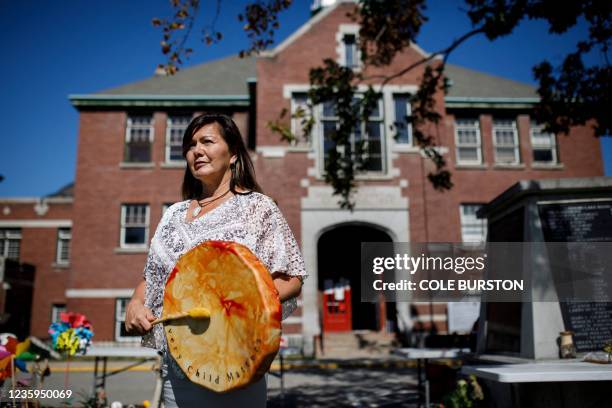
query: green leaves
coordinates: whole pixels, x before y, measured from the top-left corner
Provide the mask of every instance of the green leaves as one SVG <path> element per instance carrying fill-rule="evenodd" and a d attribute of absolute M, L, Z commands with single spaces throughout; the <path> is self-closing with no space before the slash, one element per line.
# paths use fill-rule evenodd
<path fill-rule="evenodd" d="M 580 19 L 584 19 L 588 27 L 588 37 L 577 41 L 576 51 L 565 56 L 561 64 L 554 68 L 547 60 L 533 67 L 534 76 L 539 83 L 538 93 L 541 99 L 535 110 L 536 118 L 539 123 L 545 123 L 545 129 L 550 132 L 568 134 L 570 127 L 591 123 L 597 136 L 610 135 L 611 131 L 610 116 L 612 81 L 612 71 L 608 57 L 612 27 L 612 3 L 604 1 L 591 0 L 567 2 L 560 8 L 558 2 L 542 0 L 502 1 L 496 0 L 465 0 L 469 7 L 467 13 L 475 26 L 481 25 L 487 37 L 492 40 L 511 33 L 523 19 L 539 19 L 548 22 L 550 34 L 562 34 L 575 26 Z M 599 62 L 587 67 L 583 61 L 584 57 L 595 52 L 601 55 Z"/>
<path fill-rule="evenodd" d="M 554 133 L 569 134 L 570 128 L 590 123 L 597 136 L 610 135 L 612 131 L 610 110 L 612 106 L 612 69 L 607 65 L 586 67 L 583 61 L 584 47 L 567 56 L 560 67 L 556 69 L 546 60 L 533 68 L 535 78 L 539 81 L 538 93 L 541 99 L 535 110 L 535 118 L 540 123 L 545 123 L 545 130 Z"/>
<path fill-rule="evenodd" d="M 333 108 L 333 116 L 337 117 L 336 130 L 326 135 L 330 148 L 325 152 L 327 157 L 324 163 L 324 175 L 326 182 L 332 186 L 334 195 L 340 195 L 340 208 L 353 210 L 354 206 L 352 195 L 356 186 L 354 179 L 356 167 L 362 168 L 364 159 L 361 148 L 353 149 L 351 137 L 363 114 L 363 99 L 355 98 L 356 88 L 354 81 L 356 77 L 353 71 L 349 68 L 341 66 L 335 61 L 331 59 L 325 59 L 323 67 L 314 68 L 310 70 L 310 82 L 311 86 L 308 96 L 313 105 L 324 104 Z"/>
<path fill-rule="evenodd" d="M 443 406 L 446 408 L 473 408 L 479 406 L 479 402 L 484 400 L 484 395 L 481 387 L 478 383 L 474 375 L 470 375 L 467 380 L 461 379 L 457 381 L 457 385 L 455 390 L 443 398 Z"/>

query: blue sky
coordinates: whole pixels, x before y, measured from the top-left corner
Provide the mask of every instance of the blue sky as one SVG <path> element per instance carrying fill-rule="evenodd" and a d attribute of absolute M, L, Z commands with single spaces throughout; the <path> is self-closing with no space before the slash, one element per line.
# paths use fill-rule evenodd
<path fill-rule="evenodd" d="M 74 180 L 78 130 L 78 114 L 68 101 L 68 95 L 91 93 L 150 77 L 158 63 L 164 62 L 159 45 L 161 34 L 149 23 L 153 17 L 164 17 L 170 13 L 168 0 L 131 1 L 109 0 L 99 1 L 64 0 L 60 1 L 29 0 L 25 1 L 0 1 L 0 25 L 3 35 L 3 62 L 0 66 L 0 109 L 3 129 L 0 133 L 0 173 L 6 178 L 0 185 L 0 197 L 45 196 Z M 527 83 L 534 83 L 530 67 L 546 58 L 556 63 L 574 46 L 577 36 L 585 31 L 585 27 L 578 27 L 561 37 L 547 35 L 545 23 L 525 21 L 514 34 L 493 43 L 481 37 L 473 39 L 454 53 L 449 62 Z M 462 2 L 449 0 L 429 1 L 429 22 L 424 26 L 417 43 L 427 51 L 435 51 L 470 28 L 469 20 L 460 10 Z M 209 47 L 199 46 L 195 36 L 192 42 L 196 52 L 185 65 L 189 66 L 236 53 L 248 44 L 236 17 L 246 2 L 224 0 L 217 26 L 225 37 L 220 44 Z M 296 0 L 290 10 L 281 14 L 281 26 L 276 39 L 282 40 L 304 23 L 309 17 L 311 0 Z M 607 176 L 612 174 L 612 139 L 605 137 L 602 141 Z M 203 0 L 202 21 L 209 21 L 214 10 L 206 8 L 216 2 Z"/>

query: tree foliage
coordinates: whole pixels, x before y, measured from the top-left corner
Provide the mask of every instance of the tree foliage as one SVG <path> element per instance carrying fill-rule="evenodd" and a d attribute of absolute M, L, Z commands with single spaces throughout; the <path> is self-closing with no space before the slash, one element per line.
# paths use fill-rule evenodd
<path fill-rule="evenodd" d="M 368 145 L 363 140 L 350 142 L 354 127 L 365 121 L 376 105 L 381 90 L 368 85 L 366 93 L 357 94 L 358 85 L 377 83 L 383 87 L 392 80 L 416 69 L 423 70 L 418 90 L 411 98 L 412 114 L 405 121 L 412 125 L 415 142 L 435 166 L 427 176 L 436 189 L 444 190 L 452 188 L 452 178 L 435 136 L 430 130 L 441 118 L 434 96 L 449 89 L 445 74 L 446 62 L 453 51 L 473 37 L 483 35 L 492 41 L 512 33 L 524 19 L 546 21 L 550 35 L 563 34 L 583 19 L 588 27 L 588 37 L 577 42 L 575 51 L 566 56 L 558 66 L 544 60 L 533 68 L 540 98 L 534 113 L 537 121 L 545 124 L 545 130 L 557 133 L 568 133 L 571 126 L 591 124 L 597 136 L 610 135 L 610 89 L 612 81 L 608 53 L 610 45 L 612 2 L 593 0 L 565 2 L 561 6 L 556 0 L 464 0 L 464 9 L 472 24 L 471 30 L 449 42 L 448 46 L 396 71 L 381 75 L 368 75 L 368 67 L 388 67 L 396 56 L 412 45 L 426 21 L 426 0 L 360 0 L 349 17 L 361 26 L 358 38 L 363 69 L 356 72 L 328 58 L 310 70 L 309 108 L 291 114 L 300 119 L 304 127 L 303 134 L 310 135 L 314 122 L 312 114 L 314 105 L 332 103 L 339 121 L 337 129 L 330 137 L 333 147 L 325 159 L 325 178 L 339 197 L 341 208 L 353 209 L 352 195 L 356 189 L 355 176 L 368 167 Z M 183 47 L 200 9 L 199 0 L 170 0 L 175 14 L 171 19 L 154 19 L 152 23 L 163 30 L 162 52 L 169 57 L 164 67 L 172 75 L 191 50 Z M 279 26 L 279 13 L 291 6 L 291 0 L 261 0 L 249 2 L 238 17 L 249 39 L 249 46 L 240 55 L 257 53 L 273 44 L 275 31 Z M 269 128 L 278 133 L 283 140 L 296 141 L 286 122 L 287 111 L 283 109 L 278 119 L 268 123 Z M 210 44 L 221 40 L 223 35 L 214 28 L 222 0 L 217 0 L 212 22 L 202 30 L 203 42 Z M 584 58 L 594 53 L 600 54 L 601 64 L 586 64 Z"/>

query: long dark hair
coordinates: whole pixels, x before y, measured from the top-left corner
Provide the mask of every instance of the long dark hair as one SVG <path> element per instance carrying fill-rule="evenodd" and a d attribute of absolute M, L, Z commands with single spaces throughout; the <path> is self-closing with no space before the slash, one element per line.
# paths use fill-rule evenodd
<path fill-rule="evenodd" d="M 237 156 L 237 160 L 230 166 L 231 172 L 230 187 L 230 191 L 235 194 L 242 194 L 235 189 L 240 188 L 249 192 L 254 191 L 262 193 L 262 189 L 256 181 L 254 167 L 239 130 L 233 120 L 227 115 L 212 113 L 207 113 L 194 118 L 185 130 L 182 143 L 182 152 L 184 159 L 192 141 L 193 134 L 206 125 L 216 123 L 220 133 L 223 138 L 228 145 L 230 153 Z M 182 193 L 183 199 L 197 199 L 201 197 L 202 193 L 202 185 L 200 181 L 193 176 L 188 166 L 186 167 L 182 187 Z"/>

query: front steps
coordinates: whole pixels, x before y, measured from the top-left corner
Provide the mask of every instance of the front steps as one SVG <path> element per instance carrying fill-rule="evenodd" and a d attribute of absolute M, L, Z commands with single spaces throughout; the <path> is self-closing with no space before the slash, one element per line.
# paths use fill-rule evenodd
<path fill-rule="evenodd" d="M 377 358 L 381 358 L 390 357 L 391 350 L 399 345 L 395 339 L 394 333 L 379 332 L 363 330 L 357 331 L 323 333 L 323 347 L 321 347 L 321 341 L 317 337 L 315 346 L 316 354 L 316 358 L 331 359 Z"/>

